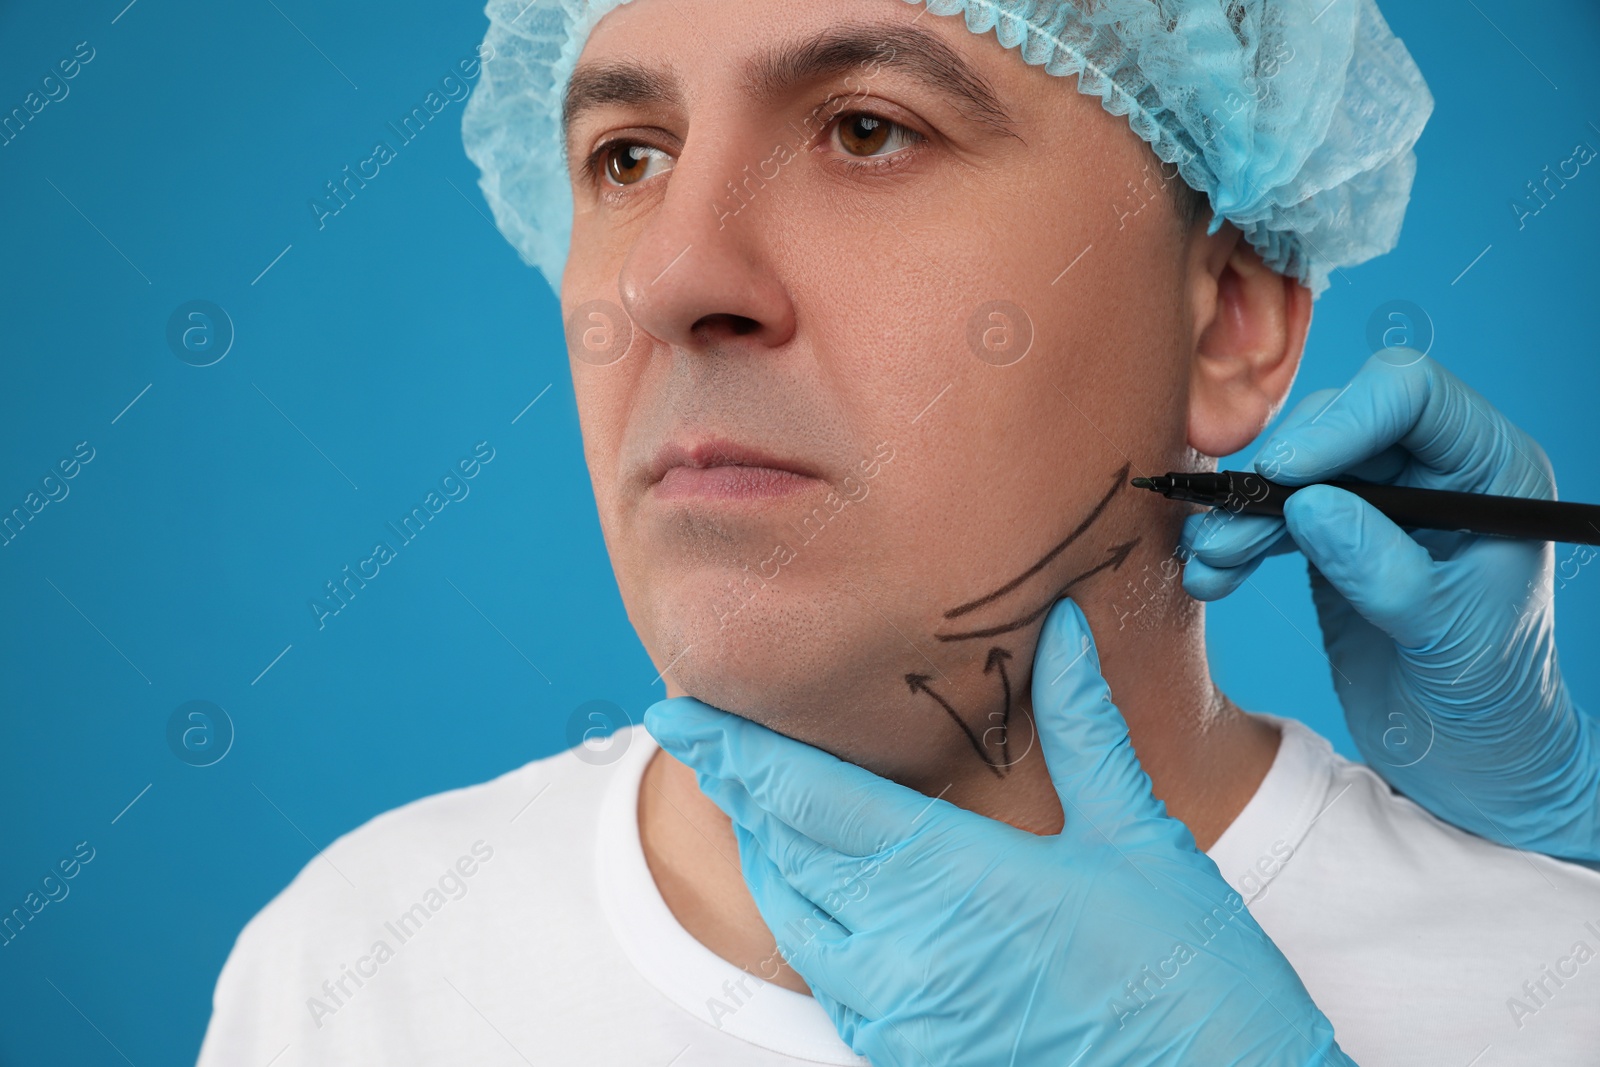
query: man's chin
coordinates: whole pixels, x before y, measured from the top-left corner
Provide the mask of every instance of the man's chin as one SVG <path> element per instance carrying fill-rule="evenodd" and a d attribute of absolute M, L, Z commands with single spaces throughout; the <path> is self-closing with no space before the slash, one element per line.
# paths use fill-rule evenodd
<path fill-rule="evenodd" d="M 803 597 L 769 591 L 729 612 L 707 613 L 704 598 L 676 598 L 657 609 L 654 629 L 656 658 L 678 689 L 712 706 L 792 734 L 794 723 L 816 723 L 842 713 L 851 692 L 859 693 L 865 683 L 884 681 L 883 650 L 874 649 L 864 637 L 864 620 L 854 617 L 861 605 L 828 597 Z"/>
<path fill-rule="evenodd" d="M 810 667 L 814 657 L 796 650 L 793 638 L 772 627 L 744 627 L 736 631 L 713 626 L 676 626 L 662 649 L 672 666 L 666 671 L 678 689 L 712 706 L 774 727 L 806 703 L 806 689 L 795 675 L 810 673 L 819 689 L 828 687 L 828 681 L 806 668 L 794 670 L 801 659 Z"/>
<path fill-rule="evenodd" d="M 725 620 L 697 618 L 686 606 L 694 601 L 672 599 L 673 608 L 657 610 L 653 649 L 677 691 L 933 795 L 959 775 L 972 773 L 987 781 L 989 776 L 960 726 L 952 722 L 944 701 L 952 700 L 984 723 L 983 710 L 994 703 L 994 679 L 979 667 L 974 678 L 958 673 L 939 684 L 943 691 L 937 697 L 908 688 L 908 675 L 936 670 L 899 632 L 920 632 L 912 621 L 887 622 L 895 607 L 821 589 L 803 597 L 792 589 L 750 602 L 736 615 Z"/>

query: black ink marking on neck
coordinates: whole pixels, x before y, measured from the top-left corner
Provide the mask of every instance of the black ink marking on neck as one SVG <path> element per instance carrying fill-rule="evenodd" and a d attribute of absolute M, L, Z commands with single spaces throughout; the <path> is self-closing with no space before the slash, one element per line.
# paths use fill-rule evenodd
<path fill-rule="evenodd" d="M 1008 729 L 1012 706 L 1012 692 L 1009 678 L 1004 661 L 1012 658 L 1012 653 L 1003 647 L 995 646 L 990 648 L 984 668 L 986 674 L 998 668 L 1003 690 L 1004 704 L 999 727 L 1002 753 L 1001 764 L 1008 769 L 1011 764 L 1009 756 L 1009 736 Z"/>
<path fill-rule="evenodd" d="M 934 634 L 937 639 L 945 642 L 993 637 L 1025 627 L 1043 616 L 1076 584 L 1102 571 L 1119 569 L 1142 539 L 1137 537 L 1132 540 L 1110 547 L 1111 557 L 1068 580 L 1040 606 L 1021 617 L 1000 625 L 966 632 Z"/>
<path fill-rule="evenodd" d="M 933 698 L 946 713 L 960 728 L 986 766 L 998 777 L 1004 778 L 1006 772 L 994 763 L 984 748 L 980 739 L 948 701 L 929 686 L 931 676 L 914 673 L 907 673 L 904 678 L 913 693 L 922 692 Z"/>
<path fill-rule="evenodd" d="M 954 619 L 988 604 L 1008 594 L 1036 575 L 1083 534 L 1098 520 L 1110 502 L 1127 483 L 1127 477 L 1131 469 L 1131 461 L 1115 474 L 1110 488 L 1086 518 L 1064 539 L 1052 548 L 1040 559 L 1020 574 L 997 589 L 977 599 L 947 611 L 944 618 Z"/>

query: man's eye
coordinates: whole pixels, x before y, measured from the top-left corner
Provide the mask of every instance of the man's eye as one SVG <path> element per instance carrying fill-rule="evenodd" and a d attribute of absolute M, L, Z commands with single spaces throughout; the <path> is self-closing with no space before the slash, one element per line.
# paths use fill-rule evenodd
<path fill-rule="evenodd" d="M 621 186 L 636 184 L 664 170 L 670 169 L 672 161 L 670 155 L 658 149 L 638 143 L 619 141 L 602 146 L 597 153 L 602 163 L 605 177 L 614 185 Z M 663 164 L 652 169 L 651 163 Z"/>
<path fill-rule="evenodd" d="M 895 122 L 865 113 L 845 113 L 839 117 L 835 126 L 835 138 L 846 153 L 860 157 L 890 155 L 921 140 L 921 135 Z M 886 145 L 891 145 L 891 150 L 887 152 L 879 151 Z"/>

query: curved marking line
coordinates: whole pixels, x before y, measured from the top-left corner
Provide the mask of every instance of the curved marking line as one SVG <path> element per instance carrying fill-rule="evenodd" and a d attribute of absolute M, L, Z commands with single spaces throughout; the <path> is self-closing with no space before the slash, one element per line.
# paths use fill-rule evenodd
<path fill-rule="evenodd" d="M 1013 591 L 1029 579 L 1037 574 L 1085 532 L 1101 515 L 1111 500 L 1125 486 L 1131 467 L 1131 461 L 1117 472 L 1111 487 L 1087 517 L 1063 540 L 1051 549 L 1038 561 L 1016 577 L 992 592 L 975 600 L 957 607 L 945 613 L 945 618 L 953 619 L 977 609 Z"/>
<path fill-rule="evenodd" d="M 1073 577 L 1063 585 L 1041 606 L 1024 616 L 1007 623 L 979 630 L 948 634 L 934 634 L 937 639 L 944 642 L 997 636 L 1027 626 L 1045 614 L 1077 583 L 1108 568 L 1118 569 L 1143 538 L 1136 538 L 1131 541 L 1112 547 L 1113 557 Z"/>

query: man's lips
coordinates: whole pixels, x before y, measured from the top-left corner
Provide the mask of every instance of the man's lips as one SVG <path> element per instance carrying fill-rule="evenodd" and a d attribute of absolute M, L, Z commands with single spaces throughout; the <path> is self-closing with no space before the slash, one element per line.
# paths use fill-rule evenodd
<path fill-rule="evenodd" d="M 669 442 L 658 451 L 649 470 L 650 489 L 658 498 L 689 498 L 750 499 L 787 495 L 814 485 L 818 478 L 812 469 L 795 461 L 779 457 L 755 448 L 716 438 L 688 442 Z"/>

